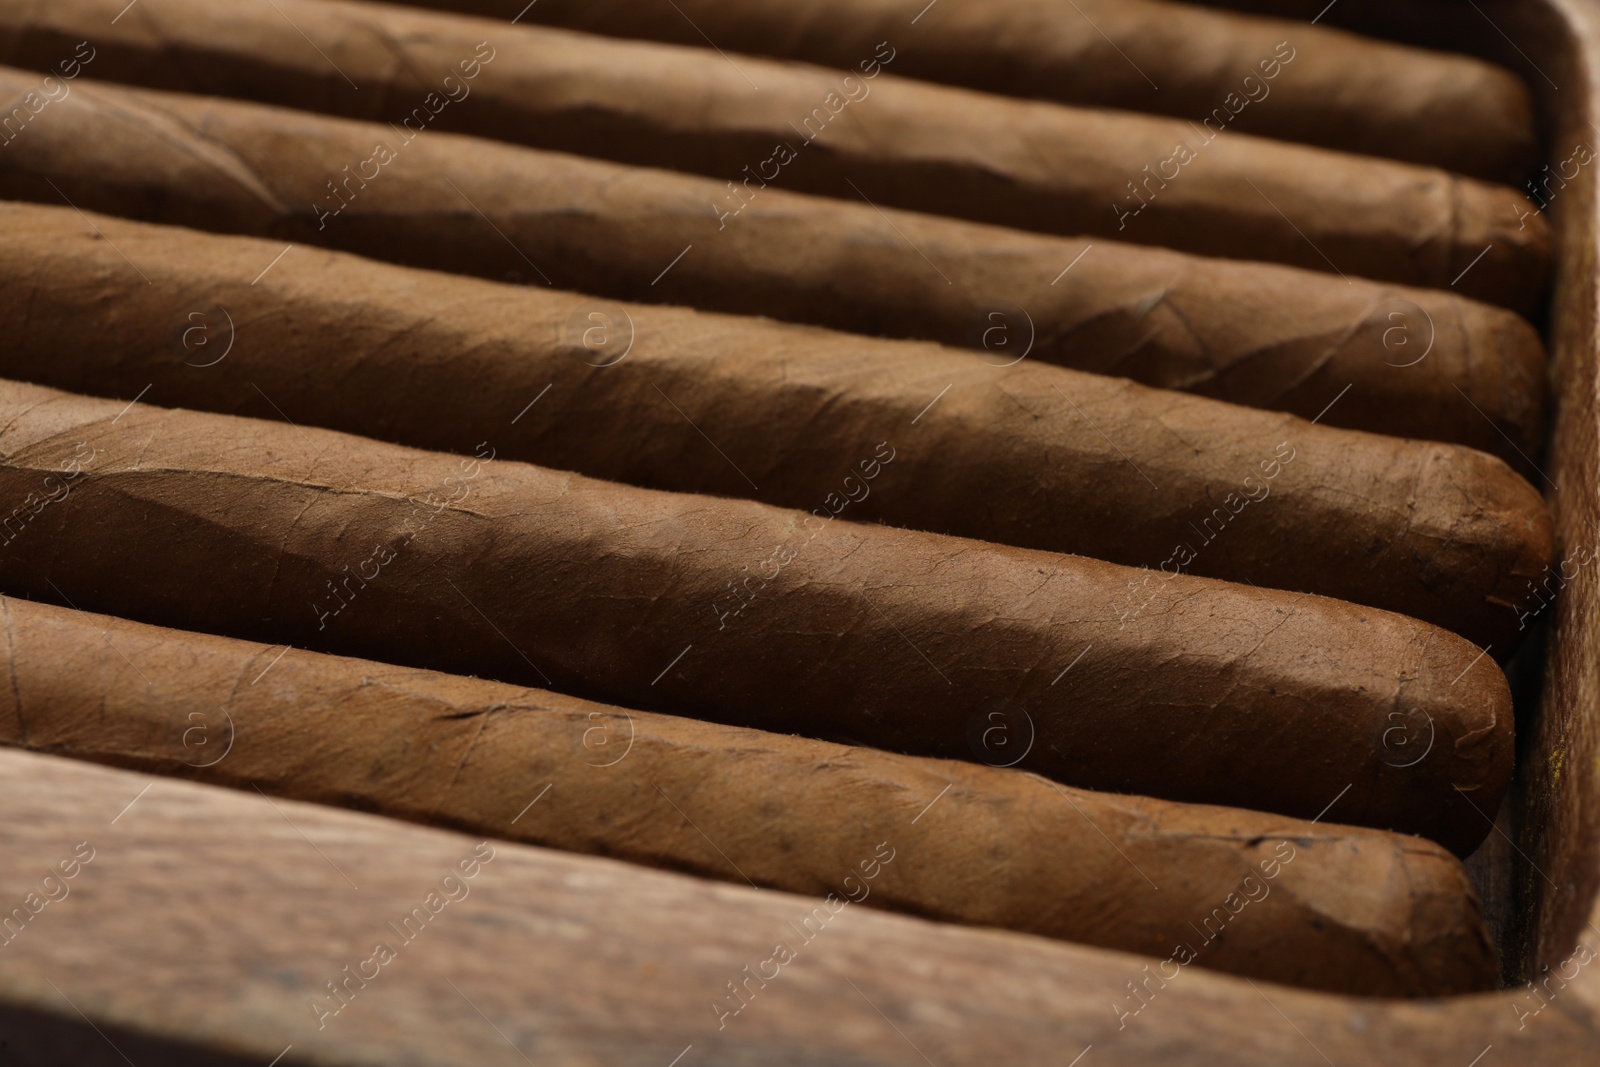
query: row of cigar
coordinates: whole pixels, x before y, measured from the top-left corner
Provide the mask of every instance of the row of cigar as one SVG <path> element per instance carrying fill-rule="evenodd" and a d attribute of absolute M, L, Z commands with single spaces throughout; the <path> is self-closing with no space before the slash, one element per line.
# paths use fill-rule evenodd
<path fill-rule="evenodd" d="M 999 86 L 1006 49 L 1071 49 L 1071 34 L 983 34 L 973 12 L 1015 29 L 1055 8 L 1037 0 L 903 12 L 888 0 L 682 5 L 728 48 L 833 64 L 841 70 L 341 0 L 145 0 L 121 16 L 114 0 L 0 1 L 0 138 L 0 493 L 0 577 L 12 705 L 1 742 L 813 895 L 936 795 L 874 888 L 874 905 L 1160 956 L 1270 864 L 1270 897 L 1196 953 L 1203 966 L 1314 988 L 1378 995 L 1433 995 L 1492 987 L 1499 965 L 1461 861 L 1489 832 L 1512 774 L 1514 718 L 1502 661 L 1546 605 L 1555 544 L 1533 465 L 1544 433 L 1545 352 L 1534 327 L 1554 240 L 1541 211 L 1502 181 L 1530 164 L 1527 93 L 1494 67 L 1338 35 L 1255 20 L 1144 2 L 1090 5 L 1189 99 L 1206 98 L 1220 58 L 1266 46 L 1273 96 L 1212 140 L 1188 121 L 1070 106 L 1146 107 L 1127 78 L 1058 80 L 1042 104 L 1041 55 Z M 678 41 L 684 29 L 645 4 L 543 3 L 529 20 Z M 172 727 L 222 713 L 231 725 L 227 756 L 202 767 Z M 1375 105 L 1327 117 L 1328 79 L 1357 69 Z M 1191 150 L 1173 177 L 1146 177 L 1178 142 Z M 505 802 L 548 784 L 550 800 L 519 812 Z M 835 14 L 848 34 L 808 32 Z"/>

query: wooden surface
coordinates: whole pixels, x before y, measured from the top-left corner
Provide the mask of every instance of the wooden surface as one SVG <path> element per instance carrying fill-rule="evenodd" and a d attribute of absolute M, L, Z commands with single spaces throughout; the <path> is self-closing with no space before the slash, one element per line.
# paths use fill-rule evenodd
<path fill-rule="evenodd" d="M 1526 980 L 1548 981 L 1558 1004 L 1565 995 L 1560 977 L 1586 955 L 1580 944 L 1600 952 L 1600 636 L 1600 567 L 1568 562 L 1558 602 L 1538 614 L 1548 649 L 1538 709 L 1522 708 L 1519 763 L 1503 846 L 1514 853 L 1510 952 L 1507 971 Z M 1537 97 L 1551 170 L 1569 174 L 1575 146 L 1600 144 L 1600 5 L 1593 0 L 1417 0 L 1402 4 L 1375 0 L 1345 0 L 1332 8 L 1321 0 L 1219 0 L 1219 5 L 1306 19 L 1322 11 L 1326 22 L 1480 55 L 1505 64 L 1523 76 Z M 1597 406 L 1597 268 L 1597 169 L 1591 164 L 1569 181 L 1552 180 L 1548 215 L 1559 238 L 1554 294 L 1544 332 L 1552 354 L 1552 404 L 1558 413 L 1539 482 L 1556 514 L 1559 560 L 1585 559 L 1600 543 L 1600 416 Z M 1525 988 L 1506 994 L 1517 1004 L 1539 1005 Z M 1591 998 L 1587 1011 L 1600 1020 L 1600 1003 Z"/>
<path fill-rule="evenodd" d="M 372 952 L 366 942 L 426 893 L 442 865 L 470 852 L 474 840 L 360 815 L 160 780 L 119 816 L 151 778 L 41 756 L 0 752 L 0 910 L 18 907 L 46 870 L 87 839 L 97 856 L 0 954 L 0 1062 L 26 1064 L 272 1063 L 383 1064 L 886 1064 L 1111 1064 L 1593 1064 L 1600 1028 L 1600 960 L 1574 948 L 1600 949 L 1600 824 L 1600 589 L 1592 566 L 1578 571 L 1553 609 L 1541 720 L 1525 724 L 1514 832 L 1534 976 L 1550 976 L 1539 1000 L 1526 989 L 1419 1005 L 1325 997 L 1184 970 L 1119 1029 L 1116 1008 L 1150 960 L 846 909 L 720 1032 L 709 1003 L 815 902 L 500 843 L 466 900 L 453 905 L 320 1032 L 308 1000 L 315 988 Z M 1562 245 L 1551 336 L 1560 412 L 1544 473 L 1566 553 L 1600 539 L 1597 493 L 1595 168 L 1586 168 L 1551 204 Z M 1590 0 L 1511 4 L 1479 4 L 1546 76 L 1530 78 L 1552 120 L 1551 158 L 1592 139 L 1600 55 L 1600 5 Z"/>
<path fill-rule="evenodd" d="M 1579 565 L 1600 543 L 1600 413 L 1597 409 L 1597 248 L 1600 244 L 1596 167 L 1582 167 L 1574 179 L 1551 181 L 1548 216 L 1558 235 L 1558 262 L 1545 336 L 1552 353 L 1552 400 L 1557 416 L 1539 482 L 1556 514 L 1559 559 L 1567 562 L 1558 602 L 1537 616 L 1546 633 L 1547 655 L 1538 709 L 1522 708 L 1519 766 L 1502 846 L 1513 851 L 1512 934 L 1507 972 L 1550 985 L 1552 1006 L 1568 996 L 1561 980 L 1591 948 L 1600 952 L 1600 638 L 1600 581 L 1595 564 Z M 1600 5 L 1593 0 L 1364 0 L 1216 0 L 1218 5 L 1295 18 L 1326 17 L 1323 22 L 1484 56 L 1515 70 L 1527 81 L 1538 101 L 1550 170 L 1569 175 L 1575 146 L 1600 144 Z M 1515 1004 L 1539 1005 L 1525 987 L 1505 994 Z M 1590 996 L 1585 1009 L 1600 1032 L 1600 1002 Z"/>
<path fill-rule="evenodd" d="M 1600 595 L 1600 578 L 1593 565 L 1567 567 L 1569 577 L 1551 614 L 1543 705 L 1534 721 L 1522 723 L 1517 842 L 1524 861 L 1518 872 L 1529 903 L 1530 953 L 1527 972 L 1532 979 L 1559 971 L 1581 940 L 1600 949 L 1600 916 L 1596 910 L 1596 892 L 1600 887 Z M 1544 485 L 1556 518 L 1559 558 L 1586 557 L 1600 539 L 1600 425 L 1596 408 L 1597 174 L 1591 165 L 1551 200 L 1551 216 L 1561 238 L 1557 285 L 1549 330 L 1553 363 L 1553 393 L 1557 414 Z M 1493 10 L 1506 32 L 1538 47 L 1531 54 L 1549 80 L 1532 79 L 1555 128 L 1547 151 L 1551 160 L 1567 159 L 1574 144 L 1596 144 L 1596 102 L 1600 81 L 1600 7 L 1591 0 L 1549 0 L 1548 4 Z M 1546 6 L 1566 15 L 1572 35 L 1567 45 L 1549 35 Z"/>
<path fill-rule="evenodd" d="M 1145 959 L 994 932 L 964 929 L 846 907 L 803 940 L 793 929 L 819 902 L 497 841 L 462 899 L 444 905 L 407 945 L 387 926 L 418 904 L 479 839 L 358 814 L 9 750 L 0 751 L 1 905 L 18 907 L 51 867 L 87 842 L 95 856 L 0 952 L 0 998 L 8 1064 L 241 1063 L 426 1065 L 610 1064 L 695 1067 L 714 1064 L 938 1065 L 1035 1063 L 1100 1065 L 1172 1062 L 1270 1066 L 1412 1062 L 1466 1065 L 1492 1044 L 1495 1063 L 1581 1063 L 1589 1026 L 1567 1011 L 1600 990 L 1600 967 L 1591 967 L 1524 1030 L 1502 994 L 1415 1005 L 1328 997 L 1183 969 L 1120 1027 L 1115 1003 L 1131 1004 L 1125 983 L 1143 978 Z M 378 939 L 395 945 L 395 956 L 334 1015 L 320 1017 L 310 1004 L 327 982 L 370 957 Z M 794 946 L 794 957 L 720 1029 L 711 1004 L 727 996 L 726 984 L 771 958 L 779 940 Z M 175 1044 L 219 1050 L 180 1059 Z"/>
<path fill-rule="evenodd" d="M 1182 942 L 1198 967 L 1327 992 L 1400 997 L 1482 992 L 1496 988 L 1496 954 L 1460 867 L 1442 848 L 1412 836 L 1336 825 L 1337 805 L 1315 824 L 1252 811 L 1166 803 L 1152 798 L 1074 790 L 1029 773 L 962 760 L 934 760 L 597 704 L 552 692 L 149 626 L 0 596 L 0 744 L 297 800 L 330 804 L 464 832 L 823 898 L 831 891 L 873 908 L 1166 958 Z M 1015 757 L 1030 726 L 1000 714 L 972 752 L 998 764 Z M 1212 911 L 1234 894 L 1242 919 Z"/>

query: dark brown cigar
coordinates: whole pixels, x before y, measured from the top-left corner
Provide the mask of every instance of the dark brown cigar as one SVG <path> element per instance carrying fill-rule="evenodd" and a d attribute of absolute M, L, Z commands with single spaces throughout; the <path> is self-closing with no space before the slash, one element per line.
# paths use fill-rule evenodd
<path fill-rule="evenodd" d="M 705 179 L 442 135 L 406 142 L 387 127 L 238 104 L 80 83 L 26 136 L 0 150 L 0 194 L 174 223 L 328 245 L 379 258 L 632 300 L 664 301 L 981 348 L 996 368 L 1027 358 L 1113 374 L 1359 429 L 1462 443 L 1496 454 L 1531 478 L 1543 436 L 1544 355 L 1534 330 L 1514 314 L 1442 292 L 1389 287 L 1272 265 L 1196 257 L 1109 241 L 1054 238 L 770 189 L 733 193 Z M 28 91 L 34 76 L 0 70 L 0 93 Z M 398 153 L 386 166 L 368 165 L 380 143 Z M 38 264 L 18 248 L 17 266 L 31 277 Z"/>
<path fill-rule="evenodd" d="M 1551 254 L 1549 228 L 1516 191 L 1420 167 L 1267 140 L 1187 121 L 1029 102 L 903 79 L 894 74 L 892 41 L 869 57 L 873 76 L 755 59 L 726 62 L 709 49 L 637 42 L 338 0 L 141 0 L 137 18 L 117 19 L 119 0 L 58 0 L 42 10 L 0 5 L 0 53 L 25 66 L 52 67 L 90 37 L 93 57 L 81 66 L 93 77 L 251 99 L 397 124 L 397 130 L 452 130 L 632 163 L 694 171 L 725 181 L 805 191 L 1052 233 L 1103 236 L 1197 253 L 1276 262 L 1402 283 L 1443 287 L 1529 312 L 1539 305 Z M 25 127 L 48 122 L 48 97 L 38 112 L 24 105 Z M 348 165 L 383 166 L 373 146 Z"/>

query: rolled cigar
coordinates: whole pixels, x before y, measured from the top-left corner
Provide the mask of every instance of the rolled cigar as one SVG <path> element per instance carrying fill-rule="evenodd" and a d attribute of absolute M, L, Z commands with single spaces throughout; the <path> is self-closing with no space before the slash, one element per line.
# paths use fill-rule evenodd
<path fill-rule="evenodd" d="M 50 67 L 92 35 L 93 56 L 81 67 L 97 78 L 244 98 L 393 123 L 400 139 L 419 130 L 451 130 L 621 161 L 704 173 L 729 184 L 723 216 L 768 185 L 1060 234 L 1088 234 L 1206 254 L 1276 262 L 1402 283 L 1444 287 L 1527 312 L 1538 306 L 1552 249 L 1548 228 L 1527 200 L 1512 190 L 1421 167 L 1266 140 L 1177 120 L 1022 101 L 898 78 L 887 70 L 897 53 L 888 41 L 859 74 L 753 59 L 725 60 L 707 49 L 617 40 L 565 31 L 333 0 L 141 0 L 142 18 L 116 20 L 118 0 L 61 0 L 43 11 L 0 5 L 0 39 L 13 63 Z M 348 165 L 381 170 L 385 153 L 370 148 Z"/>
<path fill-rule="evenodd" d="M 1520 3 L 1515 0 L 1410 0 L 1402 5 L 1383 0 L 1342 0 L 1331 7 L 1318 0 L 1202 0 L 1208 7 L 1229 9 L 1237 13 L 1307 23 L 1315 18 L 1319 24 L 1400 43 L 1473 56 L 1512 72 L 1536 92 L 1560 91 L 1554 79 L 1561 76 L 1552 67 L 1560 51 L 1547 45 L 1560 40 L 1571 20 L 1562 4 Z M 1559 168 L 1544 167 L 1529 194 L 1542 200 L 1540 186 L 1548 179 L 1560 190 L 1573 175 L 1558 175 Z M 1560 132 L 1551 122 L 1552 114 L 1534 114 L 1532 128 L 1547 139 Z M 1565 155 L 1566 146 L 1555 143 L 1545 155 Z M 1541 46 L 1524 50 L 1529 42 Z"/>
<path fill-rule="evenodd" d="M 1278 266 L 1198 257 L 1100 240 L 1067 240 L 770 189 L 728 221 L 709 210 L 727 191 L 704 179 L 447 135 L 425 135 L 407 146 L 389 127 L 240 104 L 78 82 L 48 118 L 0 152 L 0 195 L 169 222 L 330 246 L 419 266 L 531 282 L 629 300 L 665 301 L 979 348 L 996 368 L 1031 358 L 1378 432 L 1457 442 L 1497 454 L 1531 478 L 1543 436 L 1544 353 L 1533 328 L 1510 312 L 1443 292 L 1385 286 Z M 349 170 L 380 142 L 397 146 L 400 155 L 370 183 Z M 35 76 L 0 68 L 0 99 L 28 92 Z M 36 279 L 41 257 L 16 247 L 15 268 Z M 8 229 L 30 230 L 25 211 L 7 208 Z M 339 199 L 330 199 L 329 180 L 345 182 Z"/>
<path fill-rule="evenodd" d="M 316 425 L 426 448 L 471 452 L 492 426 L 499 455 L 649 487 L 747 497 L 815 511 L 1150 567 L 1121 596 L 1111 617 L 1142 612 L 1152 586 L 1181 571 L 1329 595 L 1423 618 L 1508 654 L 1536 602 L 1529 593 L 1554 553 L 1551 521 L 1536 491 L 1496 459 L 1466 449 L 1359 434 L 1024 361 L 1006 369 L 959 351 L 679 309 L 618 304 L 371 263 L 346 255 L 79 215 L 71 209 L 0 209 L 9 239 L 0 254 L 1 309 L 0 374 L 122 399 L 144 393 L 181 406 Z M 863 475 L 890 454 L 894 476 L 878 484 Z"/>
<path fill-rule="evenodd" d="M 1583 1064 L 1593 1047 L 1585 1021 L 1555 1011 L 1518 1030 L 1528 992 L 1422 1001 L 1351 999 L 1296 989 L 1265 988 L 1177 963 L 995 931 L 960 927 L 826 901 L 423 827 L 385 818 L 0 748 L 4 900 L 40 900 L 40 874 L 64 868 L 76 877 L 47 883 L 53 900 L 6 949 L 0 996 L 9 1049 L 22 1064 L 121 1064 L 106 1035 L 136 1064 L 266 1065 L 292 1042 L 296 1062 L 450 1067 L 521 1062 L 508 1043 L 534 1063 L 667 1063 L 693 1045 L 683 1062 L 729 1067 L 761 1061 L 887 1066 L 917 1061 L 908 1041 L 936 1064 L 1054 1063 L 1094 1045 L 1082 1062 L 1156 1063 L 1179 1047 L 1194 1067 L 1310 1067 L 1315 1064 L 1468 1062 L 1489 1043 L 1511 1063 Z M 1595 978 L 1588 968 L 1562 991 L 1587 999 Z M 89 864 L 71 864 L 75 841 L 96 849 Z"/>
<path fill-rule="evenodd" d="M 1536 148 L 1532 107 L 1527 87 L 1508 71 L 1480 60 L 1391 44 L 1316 26 L 1205 10 L 1192 4 L 1131 0 L 955 0 L 926 7 L 917 0 L 675 0 L 677 7 L 640 0 L 542 0 L 528 8 L 518 0 L 400 0 L 429 8 L 700 47 L 710 38 L 721 49 L 814 62 L 853 70 L 881 39 L 897 42 L 896 73 L 991 92 L 1083 105 L 1155 112 L 1266 136 L 1439 167 L 1490 180 L 1520 182 L 1532 165 Z M 1242 6 L 1311 19 L 1327 6 L 1323 0 L 1237 0 L 1221 6 Z"/>
<path fill-rule="evenodd" d="M 30 385 L 0 384 L 0 498 L 19 501 L 0 560 L 0 589 L 149 622 L 550 688 L 612 703 L 919 754 L 971 759 L 967 732 L 1001 700 L 1027 716 L 1040 739 L 1016 765 L 1068 784 L 1417 832 L 1463 854 L 1483 838 L 1511 770 L 1512 711 L 1504 675 L 1471 643 L 1426 623 L 1342 602 L 1176 575 L 1130 607 L 1129 588 L 1146 573 L 1098 561 L 867 524 L 836 522 L 743 500 L 650 491 L 497 459 L 488 440 L 468 460 L 295 425 L 87 398 Z M 860 476 L 889 494 L 899 449 L 864 442 Z M 648 450 L 670 447 L 645 435 L 616 444 Z"/>
<path fill-rule="evenodd" d="M 598 704 L 546 691 L 155 627 L 5 597 L 0 602 L 10 639 L 3 662 L 12 714 L 0 718 L 0 743 L 328 803 L 581 853 L 595 854 L 815 896 L 831 893 L 871 906 L 1166 957 L 1182 942 L 1197 964 L 1263 979 L 1361 995 L 1439 995 L 1494 987 L 1496 957 L 1463 866 L 1438 845 L 1403 835 L 1303 822 L 1267 814 L 1088 792 L 998 767 L 917 758 Z M 1020 722 L 984 724 L 996 762 L 1008 756 L 998 734 L 1022 731 Z"/>

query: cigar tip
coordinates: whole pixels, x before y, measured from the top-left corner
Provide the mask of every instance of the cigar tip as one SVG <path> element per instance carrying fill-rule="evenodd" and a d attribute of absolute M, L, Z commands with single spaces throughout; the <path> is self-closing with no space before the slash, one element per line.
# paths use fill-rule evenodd
<path fill-rule="evenodd" d="M 1393 913 L 1373 923 L 1373 944 L 1397 989 L 1414 996 L 1444 996 L 1491 990 L 1497 986 L 1499 971 L 1497 952 L 1483 918 L 1481 903 L 1463 865 L 1444 848 L 1422 839 L 1399 836 L 1384 846 L 1393 869 L 1386 882 L 1392 889 Z"/>
<path fill-rule="evenodd" d="M 1509 682 L 1489 651 L 1443 629 L 1431 628 L 1413 648 L 1414 657 L 1378 742 L 1378 758 L 1385 766 L 1391 787 L 1434 799 L 1430 811 L 1404 828 L 1424 835 L 1460 856 L 1467 855 L 1486 838 L 1510 783 L 1514 761 L 1515 716 Z"/>
<path fill-rule="evenodd" d="M 1447 626 L 1481 646 L 1494 646 L 1498 657 L 1510 653 L 1526 628 L 1529 610 L 1539 607 L 1536 582 L 1548 574 L 1555 552 L 1554 525 L 1540 492 L 1497 457 L 1463 446 L 1429 444 L 1418 458 L 1419 470 L 1409 504 L 1413 514 L 1406 541 L 1414 548 L 1420 581 L 1442 598 L 1461 606 L 1457 618 L 1446 620 Z"/>
<path fill-rule="evenodd" d="M 1546 425 L 1548 353 L 1539 334 L 1525 318 L 1510 310 L 1451 294 L 1447 304 L 1436 309 L 1437 319 L 1429 319 L 1445 345 L 1458 335 L 1440 324 L 1448 316 L 1460 323 L 1459 361 L 1445 360 L 1441 369 L 1456 379 L 1456 385 L 1478 410 L 1469 410 L 1446 386 L 1444 395 L 1458 406 L 1475 433 L 1451 439 L 1501 457 L 1526 479 L 1539 477 L 1533 459 L 1541 449 Z M 1455 352 L 1440 352 L 1449 358 Z"/>
<path fill-rule="evenodd" d="M 1541 208 L 1515 188 L 1451 175 L 1455 205 L 1452 239 L 1446 274 L 1435 282 L 1438 288 L 1447 287 L 1471 297 L 1504 305 L 1524 314 L 1533 314 L 1542 304 L 1554 256 L 1555 240 L 1553 231 Z"/>
<path fill-rule="evenodd" d="M 1498 363 L 1501 370 L 1500 394 L 1505 400 L 1503 406 L 1523 452 L 1530 455 L 1537 454 L 1543 439 L 1548 390 L 1547 385 L 1548 353 L 1539 334 L 1527 320 L 1509 311 L 1483 306 L 1482 311 L 1495 328 L 1493 334 L 1500 357 Z"/>
<path fill-rule="evenodd" d="M 1273 843 L 1273 863 L 1260 869 L 1270 883 L 1263 897 L 1268 906 L 1278 893 L 1275 939 L 1300 949 L 1281 954 L 1265 974 L 1259 961 L 1219 957 L 1219 969 L 1259 974 L 1280 981 L 1359 996 L 1425 997 L 1493 989 L 1498 975 L 1497 959 L 1476 893 L 1461 862 L 1436 843 L 1403 834 L 1352 826 L 1298 823 L 1272 827 L 1262 840 Z"/>

